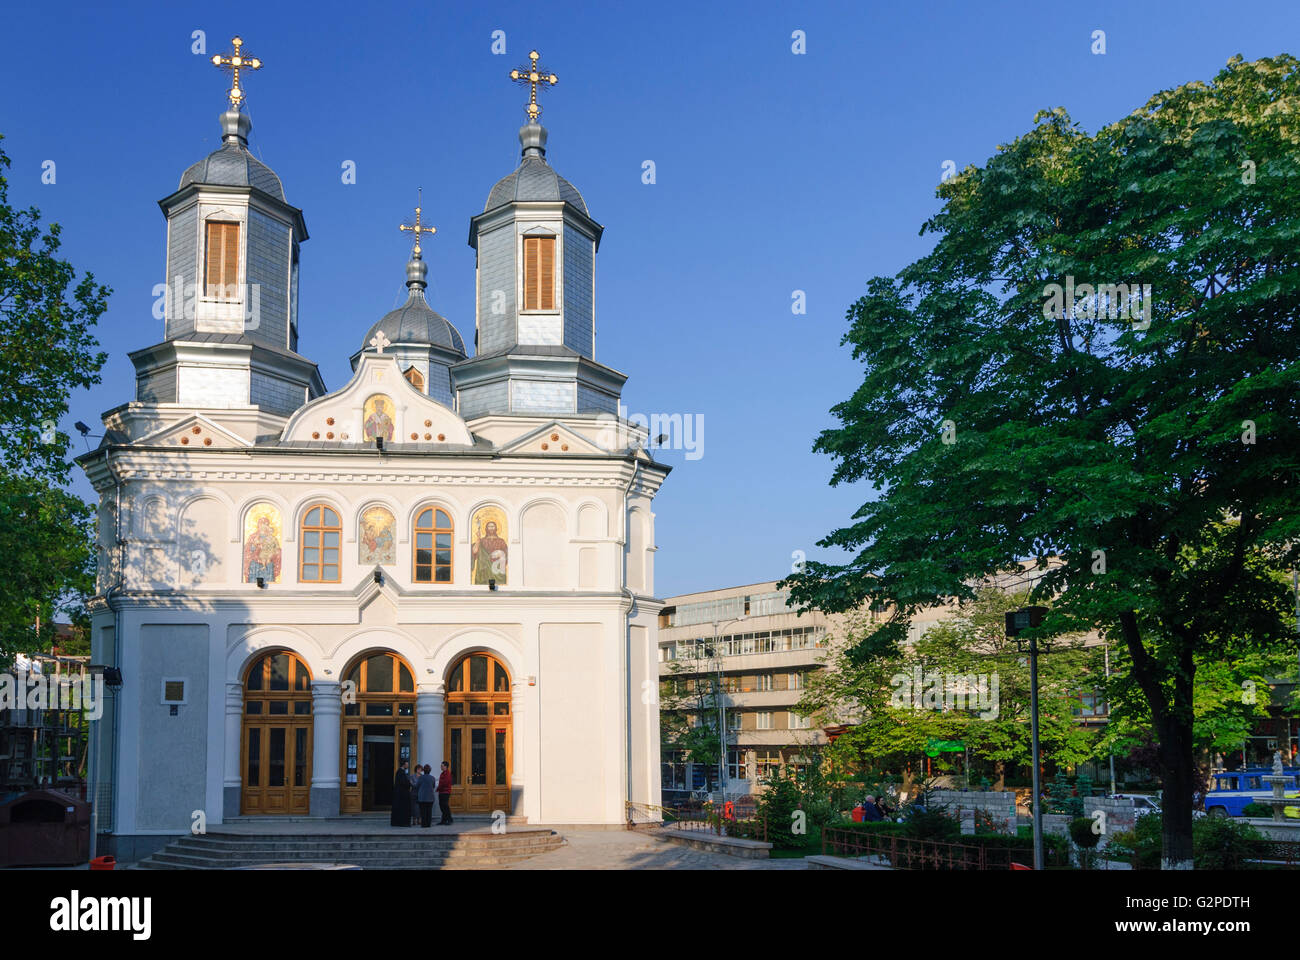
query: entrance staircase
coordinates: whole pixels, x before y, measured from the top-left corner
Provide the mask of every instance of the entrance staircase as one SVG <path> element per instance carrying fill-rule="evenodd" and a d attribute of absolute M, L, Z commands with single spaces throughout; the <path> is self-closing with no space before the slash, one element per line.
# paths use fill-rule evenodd
<path fill-rule="evenodd" d="M 418 828 L 387 833 L 365 832 L 296 833 L 266 834 L 211 832 L 205 835 L 180 837 L 158 852 L 134 865 L 135 869 L 187 869 L 196 870 L 231 869 L 271 864 L 300 865 L 347 865 L 368 869 L 434 870 L 451 869 L 497 869 L 549 852 L 564 844 L 564 838 L 552 829 L 513 828 L 502 834 L 488 832 L 424 833 Z"/>

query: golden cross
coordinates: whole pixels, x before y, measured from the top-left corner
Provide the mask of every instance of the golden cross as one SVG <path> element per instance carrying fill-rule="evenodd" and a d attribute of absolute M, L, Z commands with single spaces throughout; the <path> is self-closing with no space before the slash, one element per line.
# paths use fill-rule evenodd
<path fill-rule="evenodd" d="M 243 55 L 241 51 L 243 40 L 237 36 L 231 40 L 234 48 L 233 53 L 226 56 L 214 55 L 210 61 L 219 68 L 230 69 L 233 74 L 233 82 L 228 94 L 232 109 L 239 110 L 244 98 L 244 94 L 239 82 L 241 69 L 259 70 L 263 62 L 257 58 L 250 58 Z"/>
<path fill-rule="evenodd" d="M 420 237 L 421 233 L 436 234 L 436 228 L 432 226 L 421 226 L 422 198 L 422 191 L 421 189 L 418 203 L 415 209 L 415 220 L 414 225 L 400 224 L 398 230 L 414 232 L 414 241 L 413 255 L 419 257 L 421 253 Z"/>
<path fill-rule="evenodd" d="M 541 108 L 537 102 L 537 89 L 539 84 L 549 84 L 553 86 L 558 82 L 558 77 L 554 73 L 548 74 L 540 71 L 538 67 L 539 53 L 535 49 L 528 54 L 531 62 L 530 67 L 512 70 L 510 76 L 513 81 L 530 84 L 530 102 L 527 108 L 527 112 L 530 122 L 535 122 L 541 113 Z"/>

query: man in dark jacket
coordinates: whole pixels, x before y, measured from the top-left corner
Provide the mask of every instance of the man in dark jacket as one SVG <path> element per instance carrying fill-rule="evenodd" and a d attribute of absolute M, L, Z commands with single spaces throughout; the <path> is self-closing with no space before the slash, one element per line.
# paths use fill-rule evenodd
<path fill-rule="evenodd" d="M 431 767 L 427 764 L 423 767 L 424 771 L 418 781 L 417 787 L 421 822 L 421 826 L 426 828 L 431 826 L 432 809 L 435 793 L 435 781 L 431 774 Z"/>
<path fill-rule="evenodd" d="M 395 774 L 390 824 L 395 827 L 399 826 L 404 827 L 409 826 L 410 820 L 410 777 L 406 769 L 408 761 L 402 760 Z"/>
<path fill-rule="evenodd" d="M 441 765 L 441 770 L 437 784 L 437 792 L 441 816 L 439 825 L 449 825 L 453 823 L 450 808 L 450 794 L 452 787 L 452 779 L 448 762 L 444 760 Z"/>
<path fill-rule="evenodd" d="M 874 796 L 868 795 L 865 799 L 863 806 L 863 820 L 866 822 L 878 822 L 883 819 L 880 811 L 876 804 Z"/>

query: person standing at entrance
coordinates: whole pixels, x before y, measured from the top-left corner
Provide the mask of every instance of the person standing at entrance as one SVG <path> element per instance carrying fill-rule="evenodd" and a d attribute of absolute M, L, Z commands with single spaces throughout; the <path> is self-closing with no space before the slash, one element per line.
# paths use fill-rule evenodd
<path fill-rule="evenodd" d="M 432 809 L 435 793 L 435 782 L 431 774 L 432 767 L 426 763 L 423 773 L 418 780 L 418 798 L 419 802 L 421 826 L 426 828 L 431 826 Z"/>
<path fill-rule="evenodd" d="M 395 774 L 390 824 L 395 827 L 409 825 L 411 812 L 410 807 L 410 785 L 411 779 L 406 769 L 408 761 L 402 759 Z"/>
<path fill-rule="evenodd" d="M 421 764 L 416 764 L 410 780 L 409 825 L 413 827 L 417 825 L 419 813 L 418 794 L 418 785 L 419 777 L 423 771 Z"/>
<path fill-rule="evenodd" d="M 441 816 L 439 825 L 452 825 L 450 806 L 450 795 L 452 787 L 452 779 L 447 761 L 442 761 L 441 770 L 437 784 L 437 793 Z M 426 765 L 426 770 L 430 769 Z"/>

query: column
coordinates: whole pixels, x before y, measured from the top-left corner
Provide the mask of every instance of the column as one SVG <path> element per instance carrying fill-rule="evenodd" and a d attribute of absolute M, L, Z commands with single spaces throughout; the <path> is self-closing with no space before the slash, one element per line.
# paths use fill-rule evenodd
<path fill-rule="evenodd" d="M 526 680 L 515 679 L 511 683 L 512 738 L 511 801 L 511 815 L 520 816 L 527 816 L 525 790 L 527 783 L 526 769 L 527 741 L 525 735 L 525 721 L 527 684 Z"/>
<path fill-rule="evenodd" d="M 312 772 L 309 812 L 312 817 L 337 817 L 340 813 L 341 785 L 339 773 L 340 765 L 341 698 L 339 683 L 332 681 L 314 681 L 312 685 L 313 705 L 313 739 Z"/>
<path fill-rule="evenodd" d="M 417 724 L 417 736 L 412 763 L 429 764 L 433 769 L 433 777 L 438 778 L 444 758 L 444 713 L 445 707 L 444 684 L 439 683 L 422 683 L 417 686 L 416 708 Z"/>
<path fill-rule="evenodd" d="M 222 822 L 238 815 L 240 811 L 241 789 L 242 784 L 241 755 L 243 688 L 240 682 L 226 683 L 225 714 L 225 742 Z"/>

